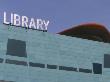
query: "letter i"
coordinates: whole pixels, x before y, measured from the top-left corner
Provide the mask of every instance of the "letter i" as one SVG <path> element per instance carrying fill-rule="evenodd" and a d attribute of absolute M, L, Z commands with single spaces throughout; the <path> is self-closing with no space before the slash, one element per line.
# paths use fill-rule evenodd
<path fill-rule="evenodd" d="M 13 13 L 11 13 L 11 24 L 13 24 Z"/>

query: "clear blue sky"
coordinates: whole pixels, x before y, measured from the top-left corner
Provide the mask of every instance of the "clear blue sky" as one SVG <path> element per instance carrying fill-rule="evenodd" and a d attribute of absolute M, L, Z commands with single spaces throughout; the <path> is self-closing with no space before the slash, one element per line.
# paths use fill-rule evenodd
<path fill-rule="evenodd" d="M 49 23 L 48 31 L 52 33 L 56 33 L 61 31 L 65 29 L 71 28 L 73 26 L 90 22 L 95 22 L 104 25 L 110 30 L 110 0 L 0 0 L 0 13 L 5 11 L 10 13 L 13 12 L 21 15 L 25 15 L 29 17 L 40 18 L 50 20 L 50 25 Z M 2 19 L 1 17 L 0 19 Z"/>

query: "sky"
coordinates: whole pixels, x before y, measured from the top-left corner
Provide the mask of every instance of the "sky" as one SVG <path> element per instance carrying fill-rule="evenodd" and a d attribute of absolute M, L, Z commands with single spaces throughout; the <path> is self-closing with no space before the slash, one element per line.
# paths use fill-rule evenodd
<path fill-rule="evenodd" d="M 80 24 L 91 23 L 96 23 L 104 25 L 110 32 L 110 0 L 0 0 L 0 24 L 2 20 L 1 12 L 2 14 L 5 10 L 8 13 L 12 13 L 10 12 L 16 13 L 22 16 L 23 15 L 30 17 L 36 18 L 40 18 L 51 21 L 50 22 L 48 28 L 48 32 L 53 33 L 57 33 L 66 29 L 76 26 Z"/>

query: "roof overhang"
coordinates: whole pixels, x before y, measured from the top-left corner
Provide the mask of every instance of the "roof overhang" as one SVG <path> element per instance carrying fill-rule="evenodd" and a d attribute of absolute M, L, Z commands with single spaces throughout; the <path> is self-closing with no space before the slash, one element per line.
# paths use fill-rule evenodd
<path fill-rule="evenodd" d="M 82 38 L 86 39 L 93 40 L 97 41 L 110 43 L 110 34 L 108 30 L 107 30 L 105 26 L 99 24 L 93 23 L 87 23 L 89 24 L 84 24 L 76 26 L 71 28 L 58 33 L 58 34 L 65 35 L 69 36 Z"/>

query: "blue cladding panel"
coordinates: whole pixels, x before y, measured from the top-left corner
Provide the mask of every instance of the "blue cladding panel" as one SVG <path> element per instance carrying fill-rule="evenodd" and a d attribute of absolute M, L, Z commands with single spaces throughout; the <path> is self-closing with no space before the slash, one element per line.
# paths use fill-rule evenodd
<path fill-rule="evenodd" d="M 110 69 L 106 68 L 104 68 L 104 54 L 110 54 L 110 44 L 105 43 L 101 42 L 94 41 L 83 39 L 72 37 L 65 36 L 61 35 L 55 35 L 44 32 L 33 30 L 27 30 L 23 28 L 10 26 L 0 25 L 0 58 L 4 59 L 3 60 L 3 63 L 0 63 L 0 80 L 8 81 L 21 82 L 74 82 L 72 81 L 79 82 L 109 82 L 110 80 Z M 27 58 L 23 57 L 7 55 L 6 56 L 8 38 L 9 39 L 13 39 L 25 41 L 26 43 Z M 102 64 L 102 74 L 93 74 L 93 63 L 97 63 Z M 27 65 L 20 65 L 5 63 L 7 59 L 27 62 Z M 35 66 L 32 67 L 29 62 L 42 64 L 45 66 L 42 68 L 37 64 L 37 66 L 33 67 Z M 78 68 L 92 70 L 92 73 L 80 72 L 82 71 Z M 69 70 L 59 70 L 59 66 L 69 67 L 70 68 L 65 68 Z M 57 68 L 53 69 L 49 69 L 48 66 L 49 65 L 57 66 Z M 74 70 L 76 71 L 71 70 L 72 67 L 77 69 Z"/>

